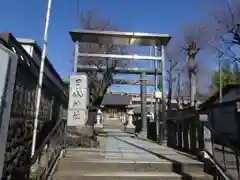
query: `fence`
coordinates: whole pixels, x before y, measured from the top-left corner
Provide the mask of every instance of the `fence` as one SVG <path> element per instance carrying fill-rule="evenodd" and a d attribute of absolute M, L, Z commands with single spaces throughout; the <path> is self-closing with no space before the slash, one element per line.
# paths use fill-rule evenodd
<path fill-rule="evenodd" d="M 65 116 L 68 100 L 64 92 L 64 84 L 60 77 L 53 68 L 51 64 L 47 59 L 45 67 L 50 69 L 49 73 L 44 72 L 44 78 L 43 83 L 39 117 L 39 121 L 35 154 L 31 159 L 31 148 L 33 129 L 33 124 L 35 109 L 36 94 L 40 65 L 33 56 L 41 56 L 41 51 L 35 43 L 31 45 L 34 54 L 31 56 L 15 38 L 9 33 L 1 33 L 0 43 L 18 55 L 18 63 L 16 71 L 16 76 L 14 84 L 14 89 L 11 110 L 11 117 L 9 123 L 6 146 L 4 166 L 3 168 L 2 179 L 25 179 L 29 177 L 29 171 L 32 165 L 35 163 L 39 164 L 38 169 L 39 178 L 47 175 L 50 169 L 52 161 L 56 159 L 61 150 L 64 146 L 65 121 L 63 120 L 63 116 Z M 41 157 L 47 157 L 45 164 L 40 161 Z"/>
<path fill-rule="evenodd" d="M 202 159 L 202 151 L 205 155 L 203 160 L 205 163 L 205 170 L 216 178 L 219 179 L 239 179 L 240 177 L 239 165 L 240 147 L 239 145 L 240 143 L 239 137 L 240 127 L 238 123 L 239 119 L 239 114 L 236 108 L 236 101 L 232 101 L 226 103 L 216 104 L 207 109 L 196 110 L 192 108 L 182 110 L 177 112 L 177 116 L 169 119 L 167 124 L 168 140 L 168 146 L 179 150 L 185 152 L 193 154 Z M 219 118 L 220 111 L 225 112 L 225 116 L 226 114 L 226 109 L 228 109 L 228 115 L 223 119 Z M 228 127 L 236 127 L 234 131 L 233 130 L 231 134 Z"/>

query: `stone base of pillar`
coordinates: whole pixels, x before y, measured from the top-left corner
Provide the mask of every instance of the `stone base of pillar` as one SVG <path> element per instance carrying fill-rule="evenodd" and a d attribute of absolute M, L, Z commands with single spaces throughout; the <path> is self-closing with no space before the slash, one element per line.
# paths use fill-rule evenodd
<path fill-rule="evenodd" d="M 141 131 L 138 136 L 139 138 L 143 139 L 147 139 L 147 132 L 145 131 Z"/>
<path fill-rule="evenodd" d="M 161 143 L 161 145 L 166 146 L 167 146 L 167 140 L 165 138 Z"/>
<path fill-rule="evenodd" d="M 126 126 L 125 125 L 121 125 L 120 128 L 122 132 L 125 132 L 126 130 Z"/>
<path fill-rule="evenodd" d="M 126 132 L 129 133 L 135 133 L 135 126 L 132 124 L 128 124 L 126 127 Z"/>
<path fill-rule="evenodd" d="M 103 128 L 103 124 L 95 124 L 94 129 L 96 133 L 100 132 Z"/>

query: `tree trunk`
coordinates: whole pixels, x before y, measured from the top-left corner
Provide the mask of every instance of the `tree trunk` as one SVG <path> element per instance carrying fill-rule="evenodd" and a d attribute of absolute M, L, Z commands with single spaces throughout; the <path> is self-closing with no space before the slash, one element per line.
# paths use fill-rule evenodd
<path fill-rule="evenodd" d="M 169 78 L 168 91 L 168 95 L 167 108 L 168 116 L 171 110 L 171 106 L 172 94 L 172 75 L 170 71 Z"/>
<path fill-rule="evenodd" d="M 196 102 L 196 97 L 197 89 L 196 78 L 196 74 L 195 70 L 192 74 L 191 80 L 192 90 L 191 88 L 192 93 L 190 94 L 192 94 L 191 101 L 191 106 L 195 106 Z"/>
<path fill-rule="evenodd" d="M 178 74 L 178 78 L 177 89 L 177 107 L 179 111 L 181 108 L 181 101 L 180 103 L 181 99 L 181 79 L 180 74 Z"/>
<path fill-rule="evenodd" d="M 170 65 L 169 72 L 169 76 L 168 91 L 168 95 L 167 108 L 167 112 L 168 116 L 169 116 L 172 109 L 171 103 L 172 97 L 172 91 L 173 79 L 173 75 L 172 75 L 174 67 L 173 62 L 172 60 L 169 60 Z"/>
<path fill-rule="evenodd" d="M 189 85 L 190 101 L 190 105 L 193 106 L 195 105 L 195 98 L 197 90 L 195 89 L 197 89 L 196 82 L 196 71 L 195 58 L 190 56 L 189 55 L 188 62 L 188 69 L 189 81 Z"/>

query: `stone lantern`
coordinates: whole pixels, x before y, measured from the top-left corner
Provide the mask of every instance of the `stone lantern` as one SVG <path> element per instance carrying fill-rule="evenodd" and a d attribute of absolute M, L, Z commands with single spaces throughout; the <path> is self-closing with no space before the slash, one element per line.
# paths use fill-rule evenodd
<path fill-rule="evenodd" d="M 133 109 L 129 109 L 128 113 L 127 111 L 128 117 L 127 121 L 128 121 L 126 128 L 126 131 L 129 132 L 134 133 L 135 129 L 135 125 L 133 125 L 133 116 L 134 114 Z"/>
<path fill-rule="evenodd" d="M 154 113 L 153 112 L 149 112 L 147 115 L 147 117 L 149 120 L 149 122 L 154 122 Z"/>
<path fill-rule="evenodd" d="M 99 128 L 102 128 L 103 127 L 102 120 L 102 111 L 99 109 L 98 109 L 96 117 L 96 120 L 97 122 L 95 126 Z"/>

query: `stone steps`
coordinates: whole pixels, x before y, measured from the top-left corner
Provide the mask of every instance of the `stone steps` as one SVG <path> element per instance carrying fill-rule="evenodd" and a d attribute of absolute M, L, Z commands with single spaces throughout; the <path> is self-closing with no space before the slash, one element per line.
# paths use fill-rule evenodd
<path fill-rule="evenodd" d="M 75 172 L 65 171 L 67 172 L 62 171 L 62 172 L 55 175 L 54 177 L 58 180 L 159 180 L 163 179 L 172 180 L 181 180 L 186 179 L 186 180 L 190 179 L 201 180 L 212 180 L 212 177 L 208 175 L 199 173 L 192 173 L 184 175 L 180 175 L 176 173 L 168 172 L 164 173 L 154 172 L 148 173 L 150 172 L 104 172 L 82 173 L 74 171 Z"/>
<path fill-rule="evenodd" d="M 166 161 L 162 161 L 150 162 L 145 161 L 119 160 L 80 160 L 74 159 L 70 158 L 72 159 L 64 159 L 60 161 L 58 171 L 73 171 L 84 172 L 88 172 L 94 169 L 94 172 L 123 172 L 121 171 L 128 172 L 169 172 L 178 171 L 177 166 L 170 162 Z M 203 165 L 199 164 L 186 163 L 181 166 L 181 171 L 186 173 L 189 172 L 203 172 Z"/>
<path fill-rule="evenodd" d="M 61 159 L 57 167 L 56 172 L 52 178 L 52 180 L 115 180 L 113 179 L 122 180 L 133 180 L 138 179 L 147 180 L 159 180 L 163 179 L 172 180 L 188 179 L 205 180 L 212 180 L 213 178 L 203 172 L 203 163 L 197 163 L 184 161 L 182 164 L 175 164 L 172 162 L 167 161 L 163 159 L 159 159 L 159 161 L 151 160 L 147 161 L 143 160 L 120 159 L 114 159 L 113 156 L 109 159 L 105 156 L 101 155 L 104 151 L 99 151 L 95 149 L 84 156 L 87 149 L 85 149 L 84 153 L 79 152 L 76 150 L 68 150 L 68 151 L 63 159 Z M 114 150 L 110 153 L 116 153 Z"/>
<path fill-rule="evenodd" d="M 100 144 L 100 148 L 69 148 L 66 154 L 60 161 L 52 178 L 52 180 L 161 180 L 165 179 L 170 180 L 190 179 L 203 180 L 212 180 L 213 178 L 203 172 L 204 164 L 186 155 L 179 154 L 178 152 L 170 148 L 149 142 L 130 137 L 128 135 L 116 130 L 111 129 L 108 133 L 106 130 L 107 136 L 105 137 L 99 137 Z M 110 134 L 122 135 L 124 136 L 109 136 Z"/>

